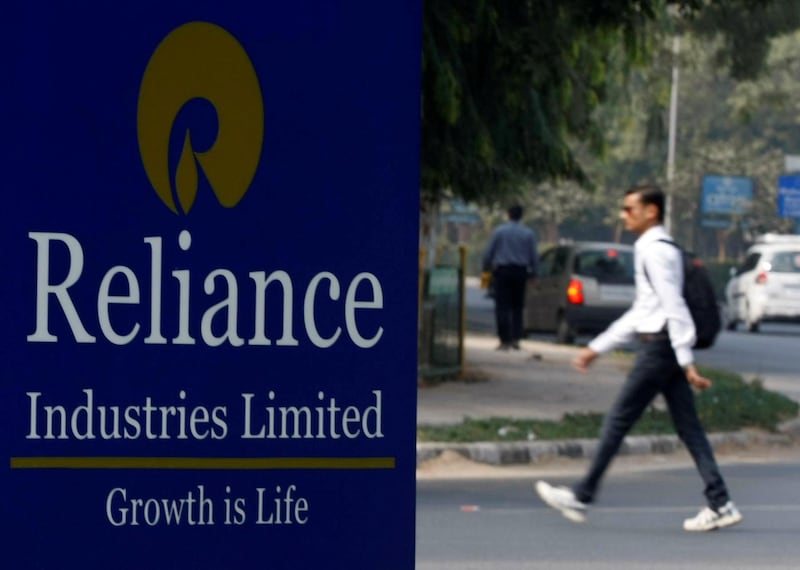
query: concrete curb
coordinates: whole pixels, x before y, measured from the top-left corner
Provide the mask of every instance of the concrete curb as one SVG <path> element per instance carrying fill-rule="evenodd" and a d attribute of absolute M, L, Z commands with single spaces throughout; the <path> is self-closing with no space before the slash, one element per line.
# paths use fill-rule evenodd
<path fill-rule="evenodd" d="M 472 461 L 494 465 L 509 465 L 534 464 L 541 461 L 558 457 L 577 458 L 588 458 L 593 456 L 598 445 L 598 439 L 577 439 L 573 440 L 521 442 L 430 443 L 418 443 L 416 447 L 417 465 L 440 456 L 444 451 L 453 451 Z M 715 450 L 723 446 L 744 447 L 754 445 L 787 445 L 792 443 L 794 439 L 790 433 L 771 434 L 755 432 L 742 431 L 736 432 L 709 434 L 709 441 Z M 685 447 L 676 435 L 659 435 L 657 436 L 630 436 L 626 437 L 619 451 L 619 455 L 670 454 Z"/>

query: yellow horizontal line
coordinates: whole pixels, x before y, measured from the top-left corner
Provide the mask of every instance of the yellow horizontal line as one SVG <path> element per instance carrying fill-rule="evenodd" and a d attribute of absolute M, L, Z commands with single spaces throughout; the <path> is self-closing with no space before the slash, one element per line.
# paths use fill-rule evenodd
<path fill-rule="evenodd" d="M 284 470 L 288 469 L 331 470 L 391 469 L 396 468 L 396 459 L 392 457 L 370 457 L 356 458 L 322 457 L 248 458 L 151 457 L 10 457 L 10 465 L 11 469 L 132 469 L 155 470 Z"/>

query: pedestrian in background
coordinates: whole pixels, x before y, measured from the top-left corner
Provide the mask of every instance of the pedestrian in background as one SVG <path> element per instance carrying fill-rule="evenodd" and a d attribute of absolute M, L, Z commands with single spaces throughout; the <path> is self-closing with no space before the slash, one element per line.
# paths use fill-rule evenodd
<path fill-rule="evenodd" d="M 599 445 L 586 476 L 571 488 L 552 486 L 543 481 L 536 482 L 536 490 L 542 499 L 569 519 L 578 522 L 584 521 L 588 505 L 593 502 L 603 476 L 629 430 L 659 393 L 664 395 L 676 431 L 693 458 L 705 486 L 706 506 L 696 517 L 684 520 L 683 527 L 686 531 L 707 531 L 734 525 L 743 519 L 730 497 L 725 483 L 719 471 L 712 449 L 698 417 L 692 387 L 703 389 L 711 386 L 711 381 L 700 375 L 695 367 L 692 350 L 695 340 L 695 327 L 682 294 L 683 280 L 682 252 L 673 244 L 661 240 L 672 241 L 663 226 L 664 194 L 657 186 L 639 186 L 626 191 L 620 216 L 627 228 L 640 236 L 634 244 L 636 296 L 632 307 L 577 355 L 573 365 L 584 373 L 599 355 L 636 339 L 641 343 L 637 357 L 617 399 L 605 418 Z"/>
<path fill-rule="evenodd" d="M 526 282 L 530 279 L 535 279 L 538 271 L 538 258 L 536 238 L 534 232 L 520 221 L 523 213 L 522 206 L 514 205 L 508 209 L 509 221 L 496 228 L 493 232 L 483 258 L 483 271 L 491 271 L 495 295 L 495 309 L 497 332 L 500 342 L 498 350 L 519 349 L 523 331 L 522 326 Z"/>

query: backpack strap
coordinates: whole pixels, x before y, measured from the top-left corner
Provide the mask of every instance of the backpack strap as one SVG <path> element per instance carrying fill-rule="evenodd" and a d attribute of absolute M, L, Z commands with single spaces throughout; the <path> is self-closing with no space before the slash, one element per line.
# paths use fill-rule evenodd
<path fill-rule="evenodd" d="M 682 257 L 684 254 L 684 250 L 679 244 L 674 241 L 662 238 L 655 241 L 666 243 L 672 245 L 679 250 Z M 643 258 L 642 263 L 644 273 L 646 278 L 650 284 L 652 289 L 652 281 L 649 277 L 646 266 L 645 260 Z M 683 277 L 685 282 L 686 277 L 685 271 Z"/>

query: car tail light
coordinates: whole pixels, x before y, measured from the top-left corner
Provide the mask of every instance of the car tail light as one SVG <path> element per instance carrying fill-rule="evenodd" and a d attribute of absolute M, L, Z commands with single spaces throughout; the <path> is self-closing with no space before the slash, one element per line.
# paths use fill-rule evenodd
<path fill-rule="evenodd" d="M 583 304 L 584 300 L 583 287 L 581 281 L 576 279 L 572 279 L 569 284 L 567 290 L 567 298 L 569 303 L 574 304 Z"/>
<path fill-rule="evenodd" d="M 757 276 L 755 280 L 756 285 L 757 284 L 766 284 L 767 282 L 767 273 L 762 271 Z"/>

